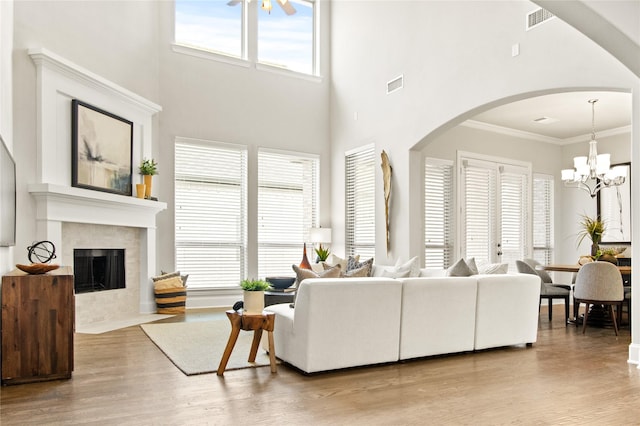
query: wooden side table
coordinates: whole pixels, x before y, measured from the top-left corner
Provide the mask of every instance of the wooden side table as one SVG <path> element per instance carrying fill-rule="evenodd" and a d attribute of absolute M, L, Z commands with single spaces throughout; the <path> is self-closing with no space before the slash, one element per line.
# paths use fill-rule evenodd
<path fill-rule="evenodd" d="M 276 364 L 273 334 L 275 319 L 275 313 L 269 312 L 264 312 L 261 314 L 242 314 L 232 310 L 227 310 L 226 314 L 231 323 L 231 333 L 222 358 L 217 371 L 217 376 L 222 376 L 241 330 L 249 331 L 254 330 L 254 336 L 248 360 L 248 362 L 255 362 L 258 348 L 262 335 L 263 330 L 268 331 L 268 337 L 270 364 L 271 372 L 276 373 Z"/>

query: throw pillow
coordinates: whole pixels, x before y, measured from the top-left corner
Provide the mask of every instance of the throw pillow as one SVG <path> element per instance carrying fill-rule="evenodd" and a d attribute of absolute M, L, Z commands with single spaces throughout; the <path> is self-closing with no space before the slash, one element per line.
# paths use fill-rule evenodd
<path fill-rule="evenodd" d="M 175 272 L 169 273 L 161 272 L 161 275 L 155 277 L 151 277 L 154 282 L 162 280 L 173 277 L 179 276 L 181 272 L 177 271 Z"/>
<path fill-rule="evenodd" d="M 342 274 L 340 275 L 345 278 L 364 277 L 369 277 L 371 274 L 370 270 L 371 270 L 370 266 L 369 265 L 365 265 L 361 267 L 356 269 L 353 269 Z"/>
<path fill-rule="evenodd" d="M 447 276 L 464 277 L 473 275 L 473 271 L 471 269 L 467 264 L 463 258 L 461 258 L 453 265 L 447 270 Z"/>
<path fill-rule="evenodd" d="M 347 260 L 335 255 L 336 254 L 331 254 L 330 258 L 326 261 L 329 265 L 334 266 L 339 264 L 341 267 L 342 272 L 347 270 Z M 354 257 L 358 260 L 359 260 L 359 254 Z"/>
<path fill-rule="evenodd" d="M 508 271 L 508 264 L 503 264 L 495 263 L 493 264 L 486 264 L 479 268 L 479 273 L 482 274 L 506 274 Z"/>
<path fill-rule="evenodd" d="M 168 278 L 160 280 L 154 281 L 154 290 L 161 290 L 171 288 L 183 288 L 184 286 L 182 280 L 179 276 L 173 276 Z"/>
<path fill-rule="evenodd" d="M 477 275 L 478 273 L 478 268 L 476 264 L 474 256 L 473 258 L 465 259 L 465 262 L 469 268 L 472 272 L 472 275 Z"/>
<path fill-rule="evenodd" d="M 358 269 L 364 266 L 368 266 L 368 269 L 367 276 L 371 276 L 374 258 L 371 258 L 363 262 L 359 262 L 357 258 L 352 256 L 349 256 L 347 263 L 347 269 L 346 271 L 348 272 L 352 270 Z"/>
<path fill-rule="evenodd" d="M 384 277 L 393 278 L 404 278 L 412 276 L 410 275 L 411 271 L 409 270 L 400 271 L 396 271 L 385 269 L 384 269 L 382 273 L 383 278 Z"/>
<path fill-rule="evenodd" d="M 401 259 L 399 257 L 394 267 L 388 267 L 383 269 L 383 276 L 388 277 L 403 277 L 402 274 L 404 272 L 408 272 L 407 277 L 416 277 L 420 276 L 420 269 L 419 260 L 417 256 L 416 256 L 411 259 L 405 263 L 401 263 Z M 392 275 L 384 275 L 385 271 Z"/>
<path fill-rule="evenodd" d="M 303 281 L 308 278 L 339 278 L 341 271 L 340 265 L 336 265 L 327 269 L 320 273 L 317 273 L 312 270 L 304 269 L 300 268 L 295 264 L 291 266 L 296 274 L 296 284 L 298 288 Z M 294 299 L 294 303 L 290 304 L 291 309 L 295 307 L 295 302 L 298 293 L 297 290 Z"/>
<path fill-rule="evenodd" d="M 154 283 L 158 281 L 173 277 L 179 276 L 181 278 L 183 286 L 187 287 L 186 286 L 187 280 L 189 276 L 188 274 L 186 275 L 181 275 L 180 271 L 170 272 L 172 273 L 167 273 L 163 271 L 161 271 L 161 275 L 156 277 L 152 277 L 152 279 Z"/>

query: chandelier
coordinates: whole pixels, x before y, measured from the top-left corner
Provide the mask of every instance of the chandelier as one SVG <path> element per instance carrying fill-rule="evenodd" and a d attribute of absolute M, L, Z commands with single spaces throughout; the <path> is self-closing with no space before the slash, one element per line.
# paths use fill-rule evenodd
<path fill-rule="evenodd" d="M 566 169 L 562 170 L 562 180 L 565 184 L 565 186 L 579 188 L 588 192 L 592 198 L 603 188 L 622 185 L 625 181 L 628 170 L 623 166 L 616 166 L 610 169 L 610 154 L 597 154 L 597 142 L 595 138 L 595 104 L 599 99 L 592 99 L 588 101 L 592 107 L 592 131 L 588 157 L 582 156 L 574 157 L 574 169 Z M 592 187 L 587 183 L 590 181 L 594 181 Z"/>

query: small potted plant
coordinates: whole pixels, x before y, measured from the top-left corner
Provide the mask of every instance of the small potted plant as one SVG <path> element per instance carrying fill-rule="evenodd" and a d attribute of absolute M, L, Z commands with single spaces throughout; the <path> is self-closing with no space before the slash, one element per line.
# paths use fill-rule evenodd
<path fill-rule="evenodd" d="M 261 314 L 264 309 L 264 291 L 269 288 L 269 283 L 263 280 L 247 279 L 241 280 L 241 287 L 244 291 L 243 299 L 244 301 L 244 312 L 248 314 Z"/>
<path fill-rule="evenodd" d="M 591 253 L 592 257 L 596 256 L 599 248 L 599 244 L 605 231 L 605 223 L 599 218 L 601 217 L 592 218 L 584 214 L 580 223 L 579 224 L 581 229 L 578 234 L 578 247 L 586 236 L 592 240 Z"/>
<path fill-rule="evenodd" d="M 152 176 L 158 174 L 157 166 L 157 162 L 153 159 L 144 159 L 141 163 L 139 167 L 139 172 L 143 176 L 145 187 L 145 198 L 151 198 Z"/>
<path fill-rule="evenodd" d="M 314 249 L 317 256 L 316 263 L 323 262 L 325 262 L 330 254 L 330 252 L 329 248 L 325 247 L 323 247 L 321 243 L 318 248 Z"/>

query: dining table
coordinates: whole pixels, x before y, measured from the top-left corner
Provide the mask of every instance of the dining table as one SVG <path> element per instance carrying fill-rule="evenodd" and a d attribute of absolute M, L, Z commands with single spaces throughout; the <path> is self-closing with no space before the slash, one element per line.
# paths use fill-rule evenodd
<path fill-rule="evenodd" d="M 579 271 L 582 265 L 578 264 L 550 264 L 548 265 L 542 265 L 538 268 L 547 271 L 565 272 L 576 273 Z M 621 275 L 631 275 L 631 266 L 616 265 L 620 271 Z"/>
<path fill-rule="evenodd" d="M 546 271 L 578 273 L 582 265 L 578 264 L 551 264 L 547 265 L 541 265 L 537 268 Z M 592 316 L 592 312 L 590 309 L 589 324 L 596 322 L 594 325 L 602 325 L 603 323 L 604 314 L 600 312 Z M 616 265 L 622 276 L 624 281 L 626 277 L 630 277 L 631 273 L 631 266 L 625 265 Z M 579 321 L 577 309 L 574 299 L 573 318 L 568 322 L 574 323 Z M 597 307 L 596 310 L 600 310 Z"/>

